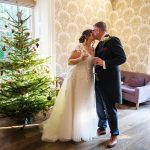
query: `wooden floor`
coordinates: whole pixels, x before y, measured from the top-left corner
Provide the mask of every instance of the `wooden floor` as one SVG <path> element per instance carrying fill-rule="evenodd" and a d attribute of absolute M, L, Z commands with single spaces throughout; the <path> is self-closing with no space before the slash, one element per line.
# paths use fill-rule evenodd
<path fill-rule="evenodd" d="M 50 143 L 42 142 L 41 139 L 41 135 L 40 131 L 38 127 L 29 127 L 22 130 L 20 128 L 16 129 L 0 129 L 0 150 L 102 150 L 106 149 L 105 144 L 110 135 L 108 130 L 106 135 L 100 137 L 96 137 L 96 138 L 89 142 L 83 142 L 77 143 L 70 141 L 72 142 L 64 142 L 66 143 L 60 142 Z M 112 148 L 112 150 L 150 150 L 150 102 L 147 102 L 139 106 L 141 107 L 137 110 L 132 106 L 135 106 L 128 103 L 120 106 L 119 111 L 119 124 L 121 132 L 121 134 L 119 137 L 118 143 L 116 147 Z"/>

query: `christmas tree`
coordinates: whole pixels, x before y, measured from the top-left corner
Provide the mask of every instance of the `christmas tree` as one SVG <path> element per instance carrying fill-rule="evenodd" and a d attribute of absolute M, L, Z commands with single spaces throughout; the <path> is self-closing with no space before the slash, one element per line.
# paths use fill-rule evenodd
<path fill-rule="evenodd" d="M 50 106 L 54 105 L 55 98 L 58 91 L 56 90 L 55 85 L 55 81 L 51 79 L 49 67 L 46 66 L 49 62 L 49 58 L 45 58 L 43 59 L 38 56 L 37 51 L 39 39 L 31 39 L 29 30 L 26 26 L 26 21 L 31 17 L 24 18 L 22 11 L 18 11 L 15 19 L 8 12 L 9 18 L 7 19 L 8 23 L 5 26 L 5 28 L 10 29 L 12 33 L 12 37 L 6 37 L 8 36 L 3 37 L 3 46 L 2 50 L 5 51 L 9 50 L 8 55 L 6 59 L 0 59 L 0 70 L 2 75 L 0 77 L 0 114 L 6 115 L 11 117 L 20 118 L 25 121 L 25 120 L 29 122 L 30 118 L 31 118 L 37 113 L 45 110 Z"/>

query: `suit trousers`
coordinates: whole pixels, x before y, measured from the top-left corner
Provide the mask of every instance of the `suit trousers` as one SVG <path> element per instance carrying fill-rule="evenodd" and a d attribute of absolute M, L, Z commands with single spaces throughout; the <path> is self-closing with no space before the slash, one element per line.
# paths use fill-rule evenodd
<path fill-rule="evenodd" d="M 109 95 L 104 91 L 100 81 L 95 81 L 95 85 L 96 99 L 96 107 L 97 113 L 99 120 L 98 125 L 99 129 L 104 130 L 107 128 L 107 120 L 109 125 L 111 135 L 119 135 L 118 122 L 118 115 L 117 111 L 116 104 L 113 100 L 113 98 L 109 97 Z"/>

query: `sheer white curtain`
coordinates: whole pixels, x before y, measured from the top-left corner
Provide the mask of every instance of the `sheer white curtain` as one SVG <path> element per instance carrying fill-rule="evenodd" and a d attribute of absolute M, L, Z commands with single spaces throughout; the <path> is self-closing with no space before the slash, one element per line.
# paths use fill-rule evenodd
<path fill-rule="evenodd" d="M 50 66 L 52 75 L 55 76 L 56 74 L 56 59 L 55 42 L 55 10 L 55 5 L 54 1 L 56 0 L 36 0 L 36 5 L 33 10 L 33 29 L 34 33 L 33 34 L 34 38 L 40 38 L 40 42 L 39 43 L 40 45 L 38 51 L 42 58 L 43 57 L 51 56 L 51 62 Z"/>

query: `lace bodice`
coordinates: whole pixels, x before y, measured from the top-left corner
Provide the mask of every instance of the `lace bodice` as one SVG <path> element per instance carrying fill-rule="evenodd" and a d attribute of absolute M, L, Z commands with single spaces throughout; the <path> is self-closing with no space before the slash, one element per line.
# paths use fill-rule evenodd
<path fill-rule="evenodd" d="M 76 49 L 77 50 L 81 50 L 81 53 L 87 53 L 88 55 L 88 57 L 86 58 L 87 59 L 75 65 L 74 66 L 72 70 L 73 71 L 72 73 L 76 76 L 77 74 L 78 78 L 89 79 L 91 79 L 91 76 L 93 79 L 93 64 L 92 59 L 93 61 L 93 56 L 91 55 L 87 52 L 82 44 L 81 44 L 77 46 Z"/>

